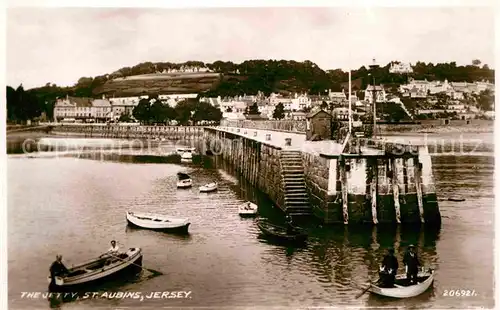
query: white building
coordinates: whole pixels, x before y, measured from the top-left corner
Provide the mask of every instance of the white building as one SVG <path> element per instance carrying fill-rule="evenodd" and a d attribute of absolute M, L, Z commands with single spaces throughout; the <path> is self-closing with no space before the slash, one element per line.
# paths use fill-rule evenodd
<path fill-rule="evenodd" d="M 369 102 L 371 104 L 373 103 L 374 93 L 375 90 L 376 102 L 378 103 L 387 101 L 386 100 L 386 93 L 384 88 L 380 85 L 376 85 L 375 87 L 372 85 L 368 85 L 365 91 L 365 96 L 364 100 Z"/>
<path fill-rule="evenodd" d="M 304 109 L 305 108 L 310 108 L 311 106 L 311 99 L 305 94 L 297 95 L 299 94 L 295 93 L 295 96 L 291 101 L 289 108 L 291 110 L 299 111 Z"/>
<path fill-rule="evenodd" d="M 405 63 L 393 62 L 395 63 L 391 63 L 391 65 L 389 69 L 389 72 L 395 74 L 401 74 L 412 73 L 413 71 L 413 70 L 410 63 Z"/>

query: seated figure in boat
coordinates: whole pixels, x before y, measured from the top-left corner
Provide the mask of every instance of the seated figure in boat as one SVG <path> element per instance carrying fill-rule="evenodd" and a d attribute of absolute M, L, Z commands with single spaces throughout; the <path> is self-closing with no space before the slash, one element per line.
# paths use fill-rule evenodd
<path fill-rule="evenodd" d="M 287 234 L 291 235 L 296 233 L 296 230 L 292 220 L 291 216 L 287 215 L 286 218 L 286 220 Z"/>
<path fill-rule="evenodd" d="M 55 285 L 55 277 L 59 276 L 63 276 L 69 274 L 69 271 L 62 262 L 62 255 L 56 255 L 56 261 L 53 262 L 50 268 L 51 281 L 50 285 L 52 286 Z"/>
<path fill-rule="evenodd" d="M 251 209 L 251 204 L 249 201 L 245 207 L 244 206 L 245 210 L 251 210 L 252 208 Z"/>
<path fill-rule="evenodd" d="M 105 254 L 100 255 L 100 258 L 107 258 L 107 263 L 111 263 L 115 258 L 121 254 L 118 246 L 115 240 L 112 240 L 111 242 L 111 246 Z"/>
<path fill-rule="evenodd" d="M 386 255 L 383 259 L 379 274 L 380 278 L 379 282 L 381 287 L 390 288 L 394 286 L 396 274 L 399 266 L 397 258 L 394 255 L 394 249 L 389 248 Z"/>
<path fill-rule="evenodd" d="M 414 245 L 409 245 L 408 250 L 405 254 L 404 256 L 403 263 L 405 264 L 407 277 L 409 284 L 416 284 L 418 283 L 417 278 L 418 273 L 418 269 L 421 264 L 416 253 Z"/>

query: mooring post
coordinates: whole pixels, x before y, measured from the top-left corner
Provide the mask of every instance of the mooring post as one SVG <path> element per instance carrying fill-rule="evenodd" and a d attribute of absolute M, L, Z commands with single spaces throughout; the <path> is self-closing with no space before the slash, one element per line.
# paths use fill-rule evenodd
<path fill-rule="evenodd" d="M 378 224 L 377 207 L 378 181 L 378 159 L 374 158 L 372 162 L 372 178 L 370 186 L 371 192 L 371 208 L 372 218 L 373 224 Z"/>
<path fill-rule="evenodd" d="M 421 164 L 418 159 L 419 158 L 413 158 L 414 170 L 415 184 L 417 196 L 417 201 L 419 209 L 419 212 L 421 223 L 425 222 L 424 216 L 423 203 L 422 190 L 421 169 Z"/>
<path fill-rule="evenodd" d="M 391 160 L 392 180 L 393 193 L 394 205 L 396 217 L 396 221 L 399 225 L 401 222 L 401 216 L 400 209 L 399 194 L 398 175 L 397 162 L 396 158 L 392 158 Z"/>
<path fill-rule="evenodd" d="M 343 216 L 344 224 L 347 225 L 349 220 L 348 207 L 348 200 L 347 185 L 346 174 L 345 163 L 345 159 L 342 155 L 339 158 L 339 169 L 341 185 L 342 203 Z"/>

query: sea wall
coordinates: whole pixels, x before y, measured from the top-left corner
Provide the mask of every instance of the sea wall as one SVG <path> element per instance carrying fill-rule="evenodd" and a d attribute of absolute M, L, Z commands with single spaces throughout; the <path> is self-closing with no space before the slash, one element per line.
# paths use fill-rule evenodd
<path fill-rule="evenodd" d="M 360 156 L 356 154 L 348 154 L 335 156 L 331 155 L 303 153 L 303 161 L 307 187 L 313 210 L 313 214 L 327 223 L 359 224 L 364 223 L 441 223 L 430 157 L 425 146 L 419 146 L 417 154 L 404 153 L 399 155 L 389 154 Z"/>
<path fill-rule="evenodd" d="M 231 133 L 209 128 L 206 128 L 204 136 L 205 145 L 204 152 L 209 151 L 215 156 L 219 156 L 229 163 L 247 180 L 266 194 L 273 200 L 278 207 L 284 209 L 284 192 L 282 184 L 282 177 L 280 161 L 281 152 L 281 148 L 268 144 L 260 142 Z"/>
<path fill-rule="evenodd" d="M 110 125 L 106 126 L 94 125 L 65 125 L 53 127 L 52 134 L 66 136 L 79 136 L 89 138 L 108 138 L 131 139 L 151 139 L 162 138 L 174 140 L 187 140 L 203 136 L 204 127 L 200 126 L 130 126 Z"/>

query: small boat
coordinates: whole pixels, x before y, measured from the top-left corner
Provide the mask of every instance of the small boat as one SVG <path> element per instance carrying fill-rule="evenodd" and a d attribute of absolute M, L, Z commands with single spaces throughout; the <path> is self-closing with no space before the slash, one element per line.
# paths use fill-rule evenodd
<path fill-rule="evenodd" d="M 69 268 L 69 274 L 65 276 L 55 278 L 55 283 L 56 287 L 74 287 L 74 286 L 87 284 L 114 275 L 130 266 L 142 266 L 142 252 L 140 248 L 130 248 L 127 252 L 119 255 L 115 258 L 111 257 L 97 258 L 85 263 Z M 48 283 L 51 283 L 51 276 L 48 276 Z"/>
<path fill-rule="evenodd" d="M 462 202 L 466 200 L 462 198 L 448 198 L 448 201 L 458 202 Z"/>
<path fill-rule="evenodd" d="M 147 229 L 158 230 L 167 232 L 171 232 L 188 233 L 188 229 L 190 225 L 189 218 L 176 218 L 162 215 L 147 213 L 143 213 L 127 212 L 126 217 L 127 221 L 129 225 Z"/>
<path fill-rule="evenodd" d="M 200 192 L 211 192 L 217 190 L 218 186 L 217 182 L 213 182 L 199 187 Z"/>
<path fill-rule="evenodd" d="M 192 154 L 189 150 L 188 152 L 184 152 L 181 156 L 181 162 L 192 162 L 192 158 L 193 158 Z"/>
<path fill-rule="evenodd" d="M 177 174 L 178 176 L 177 188 L 188 188 L 192 186 L 192 180 L 190 176 L 187 174 L 178 172 L 180 173 Z"/>
<path fill-rule="evenodd" d="M 251 202 L 247 202 L 240 206 L 239 207 L 238 212 L 241 217 L 252 217 L 257 215 L 258 210 L 258 206 L 255 204 Z"/>
<path fill-rule="evenodd" d="M 371 293 L 383 296 L 395 298 L 408 298 L 417 296 L 423 293 L 430 287 L 433 282 L 435 271 L 430 269 L 426 271 L 420 271 L 417 276 L 418 284 L 414 284 L 410 285 L 407 281 L 406 274 L 396 275 L 395 287 L 389 288 L 382 288 L 372 283 L 368 290 Z"/>
<path fill-rule="evenodd" d="M 195 152 L 196 148 L 192 147 L 177 147 L 176 150 L 177 154 L 182 156 L 185 153 L 190 153 L 191 155 Z"/>
<path fill-rule="evenodd" d="M 307 238 L 307 234 L 299 230 L 293 234 L 287 234 L 287 228 L 285 227 L 272 224 L 267 221 L 259 220 L 257 225 L 262 232 L 265 236 L 271 237 L 285 241 L 296 242 L 305 242 Z"/>

